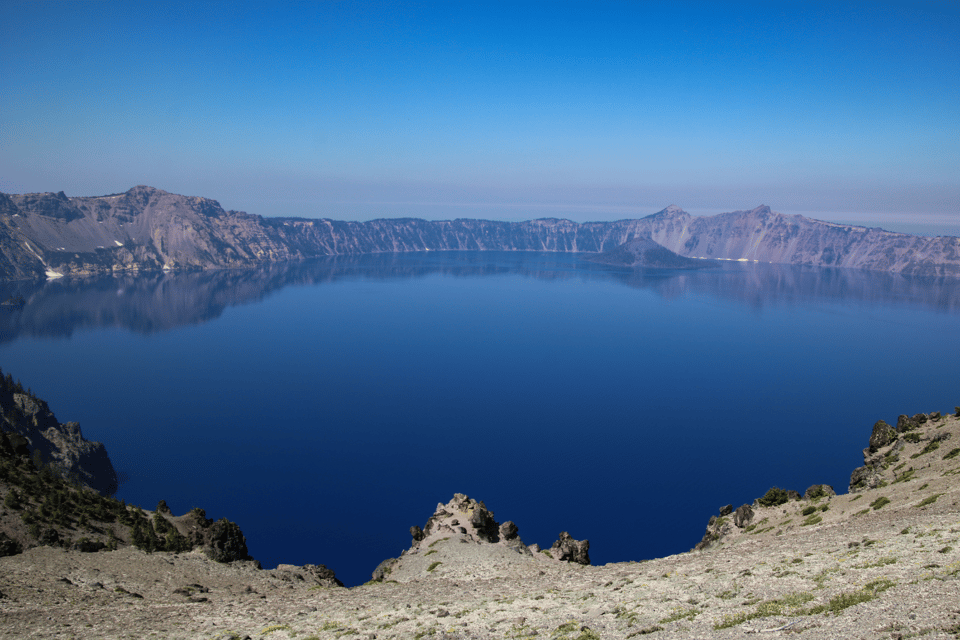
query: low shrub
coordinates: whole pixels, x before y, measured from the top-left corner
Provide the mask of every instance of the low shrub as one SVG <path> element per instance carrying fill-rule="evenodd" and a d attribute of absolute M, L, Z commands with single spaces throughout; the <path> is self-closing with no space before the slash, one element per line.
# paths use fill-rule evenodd
<path fill-rule="evenodd" d="M 763 507 L 778 506 L 787 502 L 789 498 L 787 491 L 777 487 L 771 487 L 763 497 L 757 499 L 758 504 Z"/>
<path fill-rule="evenodd" d="M 939 493 L 929 496 L 914 506 L 920 508 L 935 503 L 942 494 Z"/>

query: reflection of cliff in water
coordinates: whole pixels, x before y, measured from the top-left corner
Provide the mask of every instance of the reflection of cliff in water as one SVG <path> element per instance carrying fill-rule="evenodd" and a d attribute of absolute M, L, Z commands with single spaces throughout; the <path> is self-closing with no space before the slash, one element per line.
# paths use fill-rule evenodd
<path fill-rule="evenodd" d="M 317 285 L 352 280 L 392 280 L 440 275 L 458 277 L 483 277 L 510 274 L 545 280 L 591 280 L 621 283 L 631 288 L 649 289 L 668 299 L 693 294 L 737 301 L 754 307 L 816 302 L 913 305 L 950 313 L 960 312 L 960 279 L 908 277 L 895 274 L 848 269 L 823 269 L 782 265 L 720 263 L 698 271 L 635 270 L 615 268 L 579 260 L 575 254 L 519 252 L 431 252 L 332 257 L 304 262 L 279 263 L 260 269 L 107 277 L 92 279 L 61 279 L 45 282 L 17 282 L 0 285 L 0 299 L 21 295 L 26 304 L 0 309 L 0 343 L 28 336 L 66 337 L 81 329 L 120 327 L 141 333 L 152 333 L 215 319 L 229 306 L 257 302 L 290 285 Z"/>
<path fill-rule="evenodd" d="M 905 276 L 898 274 L 851 269 L 820 268 L 803 266 L 764 264 L 725 264 L 715 269 L 672 274 L 635 272 L 623 275 L 623 282 L 631 287 L 653 289 L 666 298 L 678 298 L 692 293 L 737 301 L 755 308 L 824 302 L 848 304 L 914 306 L 946 313 L 960 313 L 960 280 L 954 278 Z"/>

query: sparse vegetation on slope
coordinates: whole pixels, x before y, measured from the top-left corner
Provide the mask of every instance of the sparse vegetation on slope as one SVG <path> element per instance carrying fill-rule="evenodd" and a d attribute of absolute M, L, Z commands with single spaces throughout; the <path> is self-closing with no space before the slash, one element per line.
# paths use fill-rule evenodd
<path fill-rule="evenodd" d="M 592 566 L 524 552 L 512 522 L 493 528 L 493 514 L 480 503 L 458 494 L 452 504 L 441 505 L 424 529 L 412 528 L 414 544 L 402 557 L 422 573 L 412 575 L 397 558 L 378 567 L 379 580 L 350 590 L 334 589 L 309 578 L 307 566 L 256 572 L 248 563 L 217 564 L 200 554 L 141 553 L 120 540 L 118 551 L 95 554 L 67 553 L 50 545 L 23 549 L 21 554 L 0 559 L 0 575 L 4 575 L 1 638 L 63 635 L 59 620 L 69 620 L 74 637 L 123 637 L 132 627 L 142 635 L 173 638 L 268 637 L 329 639 L 346 637 L 482 639 L 491 637 L 593 639 L 651 637 L 737 637 L 753 633 L 795 633 L 812 640 L 840 637 L 889 638 L 955 635 L 960 609 L 960 592 L 953 587 L 960 576 L 960 494 L 958 457 L 924 455 L 923 463 L 910 468 L 889 462 L 895 456 L 907 459 L 936 440 L 941 443 L 960 434 L 960 419 L 932 415 L 900 421 L 895 439 L 880 425 L 885 438 L 865 453 L 866 483 L 857 493 L 836 495 L 831 488 L 815 484 L 803 495 L 776 487 L 751 505 L 725 506 L 710 521 L 717 538 L 704 550 L 644 561 Z M 112 528 L 128 538 L 136 528 L 143 548 L 164 544 L 171 527 L 180 532 L 185 518 L 204 531 L 217 527 L 200 508 L 174 519 L 163 502 L 151 513 L 122 504 Z M 71 498 L 42 500 L 21 481 L 3 489 L 3 512 L 49 518 Z M 16 473 L 38 476 L 44 471 L 28 456 L 18 456 Z M 78 517 L 63 537 L 78 542 Z M 562 554 L 567 537 L 563 534 L 552 552 Z M 43 519 L 41 529 L 59 524 Z M 0 538 L 0 548 L 17 541 Z M 481 541 L 479 534 L 500 542 Z"/>

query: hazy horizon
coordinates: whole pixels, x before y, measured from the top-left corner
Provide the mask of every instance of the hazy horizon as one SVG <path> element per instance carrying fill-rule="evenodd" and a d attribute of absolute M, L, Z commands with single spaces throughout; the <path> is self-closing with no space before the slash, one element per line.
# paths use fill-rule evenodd
<path fill-rule="evenodd" d="M 673 203 L 693 213 L 750 209 L 763 203 L 780 212 L 836 221 L 863 219 L 878 227 L 940 225 L 960 217 L 960 5 L 947 2 L 813 3 L 472 3 L 334 2 L 305 5 L 235 3 L 4 2 L 0 8 L 4 36 L 0 41 L 0 192 L 60 191 L 81 196 L 124 191 L 137 184 L 216 199 L 226 208 L 264 215 L 363 219 L 412 215 L 426 218 L 475 217 L 510 220 L 552 216 L 581 221 L 645 216 Z"/>

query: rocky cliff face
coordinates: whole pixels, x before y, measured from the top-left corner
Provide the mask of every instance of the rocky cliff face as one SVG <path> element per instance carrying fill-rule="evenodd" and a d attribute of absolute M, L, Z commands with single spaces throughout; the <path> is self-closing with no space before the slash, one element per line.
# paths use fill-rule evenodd
<path fill-rule="evenodd" d="M 0 277 L 7 279 L 26 279 L 44 277 L 44 268 L 41 257 L 38 251 L 43 250 L 34 247 L 18 226 L 19 209 L 10 196 L 0 193 Z"/>
<path fill-rule="evenodd" d="M 670 208 L 637 222 L 649 230 L 651 238 L 663 246 L 683 256 L 831 267 L 856 268 L 916 275 L 941 276 L 960 276 L 960 238 L 952 237 L 927 238 L 870 228 L 819 221 L 796 215 L 785 215 L 771 211 L 766 205 L 748 211 L 738 211 L 710 217 L 694 217 L 676 208 Z"/>
<path fill-rule="evenodd" d="M 198 269 L 248 266 L 267 261 L 302 258 L 275 240 L 269 232 L 271 228 L 261 218 L 240 212 L 225 212 L 215 200 L 177 195 L 139 185 L 122 194 L 97 197 L 68 198 L 62 193 L 29 194 L 10 196 L 20 215 L 10 218 L 16 229 L 42 249 L 40 259 L 47 271 L 80 275 L 113 271 L 155 271 L 163 269 Z"/>
<path fill-rule="evenodd" d="M 65 477 L 91 488 L 104 495 L 112 495 L 118 488 L 117 476 L 103 444 L 86 440 L 83 436 L 79 424 L 75 422 L 59 423 L 46 402 L 23 390 L 19 383 L 14 383 L 11 376 L 4 377 L 0 374 L 0 425 L 3 431 L 16 434 L 25 439 L 27 449 L 31 455 L 39 454 L 43 463 L 49 463 Z"/>
<path fill-rule="evenodd" d="M 612 250 L 635 238 L 647 238 L 679 256 L 867 269 L 917 275 L 960 275 L 960 238 L 925 238 L 780 214 L 766 206 L 709 217 L 694 217 L 674 206 L 640 220 L 581 223 L 553 218 L 513 223 L 481 220 L 428 221 L 416 219 L 384 219 L 361 222 L 283 218 L 270 219 L 235 211 L 226 211 L 214 200 L 173 194 L 140 185 L 120 195 L 69 198 L 62 193 L 0 195 L 0 278 L 11 279 L 50 275 L 246 267 L 272 262 L 344 254 L 450 250 L 551 251 L 599 253 Z"/>

